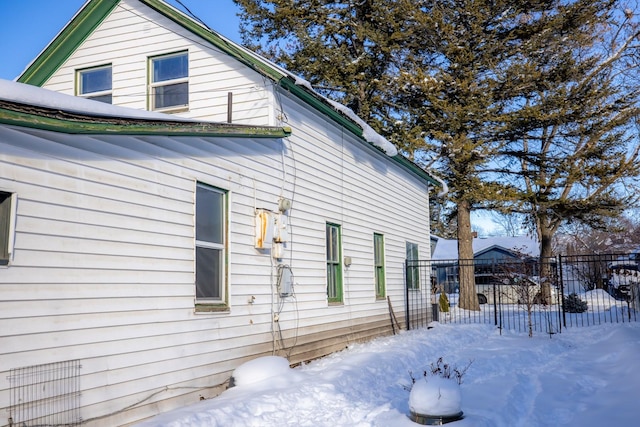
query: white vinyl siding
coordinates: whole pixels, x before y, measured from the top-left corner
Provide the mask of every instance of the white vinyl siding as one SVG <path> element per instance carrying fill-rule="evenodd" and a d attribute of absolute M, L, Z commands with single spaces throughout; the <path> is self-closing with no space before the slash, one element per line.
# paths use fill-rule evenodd
<path fill-rule="evenodd" d="M 0 126 L 0 188 L 10 188 L 21 196 L 12 264 L 0 273 L 0 329 L 12 332 L 4 338 L 0 364 L 7 369 L 50 362 L 52 352 L 69 353 L 82 360 L 83 403 L 99 414 L 126 407 L 173 383 L 188 387 L 224 383 L 233 367 L 250 356 L 272 353 L 270 279 L 273 273 L 271 255 L 254 249 L 255 206 L 276 211 L 281 193 L 292 200 L 286 258 L 296 279 L 297 312 L 288 301 L 279 316 L 287 347 L 297 335 L 306 339 L 291 351 L 292 362 L 340 349 L 348 338 L 335 331 L 356 330 L 363 336 L 377 336 L 388 328 L 388 307 L 372 298 L 373 264 L 371 236 L 375 231 L 385 235 L 386 291 L 397 311 L 403 306 L 405 243 L 408 239 L 419 245 L 421 253 L 428 253 L 429 242 L 427 186 L 371 148 L 344 133 L 284 94 L 282 100 L 294 132 L 286 140 L 223 138 L 103 135 L 86 136 Z M 207 313 L 194 310 L 195 286 L 195 181 L 226 192 L 228 199 L 227 311 Z M 343 271 L 343 304 L 327 304 L 326 223 L 340 224 L 342 251 L 353 260 L 347 272 Z M 118 372 L 122 391 L 113 389 L 103 381 Z M 175 397 L 180 405 L 194 397 L 187 391 Z M 138 412 L 152 416 L 153 403 Z M 106 387 L 111 391 L 107 400 L 101 390 Z M 290 327 L 299 320 L 299 329 Z M 168 398 L 163 392 L 156 399 Z"/>
<path fill-rule="evenodd" d="M 174 114 L 194 119 L 226 123 L 228 112 L 228 92 L 233 94 L 232 116 L 234 124 L 277 125 L 277 114 L 274 95 L 262 76 L 208 44 L 204 41 L 136 0 L 122 0 L 110 15 L 96 29 L 43 86 L 48 89 L 72 95 L 76 94 L 75 83 L 75 73 L 77 69 L 99 66 L 106 63 L 112 63 L 113 79 L 113 104 L 143 110 L 150 109 L 149 90 L 149 70 L 148 61 L 150 57 L 185 51 L 189 51 L 189 107 Z"/>

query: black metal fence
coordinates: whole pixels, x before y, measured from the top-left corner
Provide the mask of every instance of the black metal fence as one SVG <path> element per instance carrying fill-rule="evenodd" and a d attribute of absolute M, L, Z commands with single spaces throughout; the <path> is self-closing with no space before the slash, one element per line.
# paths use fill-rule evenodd
<path fill-rule="evenodd" d="M 412 260 L 406 262 L 406 329 L 412 329 L 424 327 L 434 320 L 444 323 L 491 323 L 502 329 L 533 332 L 558 333 L 564 328 L 600 324 L 638 321 L 640 306 L 640 261 L 635 254 L 559 256 L 544 260 L 529 258 L 515 259 L 435 260 L 428 261 Z M 472 269 L 479 310 L 460 308 L 460 270 Z"/>

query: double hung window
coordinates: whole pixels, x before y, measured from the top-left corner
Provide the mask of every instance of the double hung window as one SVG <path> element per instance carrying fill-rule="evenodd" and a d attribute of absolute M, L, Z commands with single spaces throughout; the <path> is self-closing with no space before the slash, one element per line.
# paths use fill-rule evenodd
<path fill-rule="evenodd" d="M 343 301 L 342 278 L 341 245 L 341 231 L 339 225 L 326 223 L 326 256 L 327 278 L 327 294 L 329 303 L 339 303 Z"/>
<path fill-rule="evenodd" d="M 189 86 L 188 79 L 189 73 L 188 52 L 181 52 L 172 54 L 159 56 L 150 58 L 150 110 L 176 110 L 187 109 L 189 104 Z"/>
<path fill-rule="evenodd" d="M 196 299 L 198 303 L 215 303 L 222 304 L 226 302 L 226 272 L 226 192 L 217 189 L 198 182 L 196 189 L 196 246 L 195 250 L 196 254 Z"/>
<path fill-rule="evenodd" d="M 376 298 L 385 298 L 385 277 L 384 254 L 384 238 L 382 234 L 374 233 L 374 237 L 373 241 L 374 245 L 374 270 L 375 282 Z"/>
<path fill-rule="evenodd" d="M 418 290 L 420 286 L 419 267 L 417 262 L 419 258 L 418 249 L 418 244 L 410 242 L 406 242 L 406 257 L 407 265 L 406 272 L 407 288 L 411 290 Z"/>

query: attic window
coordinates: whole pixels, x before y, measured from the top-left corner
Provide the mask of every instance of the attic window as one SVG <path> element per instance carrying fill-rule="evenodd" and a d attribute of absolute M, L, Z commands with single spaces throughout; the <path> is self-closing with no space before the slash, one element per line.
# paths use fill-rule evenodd
<path fill-rule="evenodd" d="M 188 52 L 182 52 L 159 56 L 150 58 L 150 67 L 151 71 L 150 80 L 150 110 L 166 110 L 187 109 L 189 101 L 188 74 Z"/>
<path fill-rule="evenodd" d="M 112 67 L 111 64 L 77 71 L 77 94 L 82 97 L 110 104 L 112 103 Z"/>

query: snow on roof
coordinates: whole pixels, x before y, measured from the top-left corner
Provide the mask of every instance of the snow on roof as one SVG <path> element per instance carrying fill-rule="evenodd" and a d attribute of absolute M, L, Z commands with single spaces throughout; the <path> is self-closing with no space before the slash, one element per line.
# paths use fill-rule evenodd
<path fill-rule="evenodd" d="M 69 95 L 26 84 L 0 79 L 0 100 L 54 109 L 86 115 L 109 117 L 156 120 L 193 122 L 193 120 L 181 118 L 171 115 L 117 106 L 83 98 Z"/>
<path fill-rule="evenodd" d="M 539 245 L 537 241 L 527 236 L 517 236 L 513 237 L 507 236 L 479 238 L 472 239 L 474 256 L 487 249 L 494 247 L 498 247 L 518 252 L 522 254 L 535 257 L 539 255 Z M 458 249 L 457 240 L 451 239 L 445 239 L 436 237 L 437 240 L 434 252 L 431 259 L 436 260 L 450 260 L 458 258 Z"/>
<path fill-rule="evenodd" d="M 397 155 L 398 151 L 394 144 L 390 142 L 371 128 L 368 124 L 347 107 L 337 102 L 333 101 L 318 93 L 308 81 L 296 75 L 290 71 L 249 49 L 227 38 L 218 32 L 204 25 L 200 22 L 171 5 L 167 4 L 173 10 L 208 31 L 214 34 L 225 42 L 234 46 L 256 60 L 265 64 L 283 75 L 293 79 L 296 85 L 306 88 L 310 92 L 316 97 L 323 100 L 333 107 L 336 111 L 340 112 L 360 127 L 363 132 L 362 137 L 368 142 L 379 148 L 388 156 L 393 157 Z M 445 189 L 447 185 L 441 180 L 437 179 Z"/>
<path fill-rule="evenodd" d="M 384 151 L 387 155 L 392 157 L 398 154 L 397 148 L 393 144 L 377 133 L 367 124 L 361 119 L 349 108 L 337 102 L 325 98 L 336 110 L 341 112 L 363 129 L 363 138 L 377 147 Z"/>

